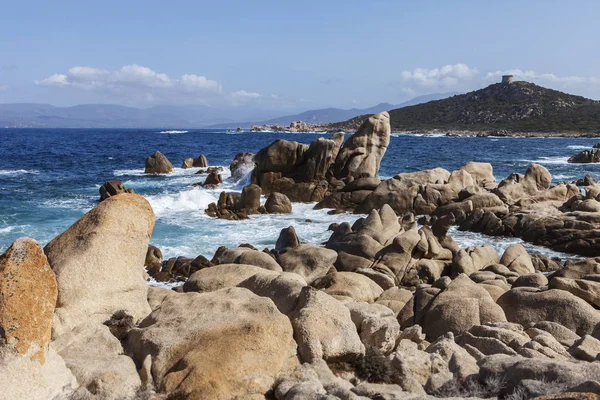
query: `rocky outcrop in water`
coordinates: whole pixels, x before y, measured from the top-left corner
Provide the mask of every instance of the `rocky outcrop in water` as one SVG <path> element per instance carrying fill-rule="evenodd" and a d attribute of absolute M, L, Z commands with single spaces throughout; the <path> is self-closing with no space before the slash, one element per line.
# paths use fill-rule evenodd
<path fill-rule="evenodd" d="M 164 154 L 157 150 L 153 155 L 146 158 L 145 163 L 145 174 L 167 174 L 173 171 L 173 166 Z"/>
<path fill-rule="evenodd" d="M 216 217 L 224 219 L 235 220 L 245 219 L 252 214 L 267 213 L 265 207 L 260 204 L 260 200 L 262 192 L 259 186 L 252 184 L 244 187 L 241 193 L 237 192 L 221 192 L 217 203 L 210 203 L 206 210 L 206 214 L 212 217 Z"/>
<path fill-rule="evenodd" d="M 308 202 L 321 201 L 331 192 L 341 192 L 347 183 L 359 178 L 376 178 L 381 160 L 387 148 L 390 136 L 389 118 L 385 112 L 371 118 L 344 144 L 344 133 L 336 133 L 328 139 L 320 138 L 308 145 L 284 140 L 278 140 L 259 151 L 255 157 L 256 167 L 253 172 L 252 181 L 260 186 L 265 194 L 273 192 L 283 193 L 293 202 Z M 347 203 L 348 196 L 354 200 L 362 198 L 360 194 L 338 195 L 337 203 Z M 354 190 L 349 190 L 343 193 L 349 193 Z M 357 186 L 357 190 L 363 189 Z"/>
<path fill-rule="evenodd" d="M 600 163 L 600 150 L 585 150 L 575 155 L 570 157 L 568 160 L 569 163 Z"/>

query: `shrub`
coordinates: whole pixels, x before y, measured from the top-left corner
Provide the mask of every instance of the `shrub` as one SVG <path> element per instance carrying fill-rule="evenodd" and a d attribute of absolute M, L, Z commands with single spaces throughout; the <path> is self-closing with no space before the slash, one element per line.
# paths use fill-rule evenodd
<path fill-rule="evenodd" d="M 104 323 L 109 329 L 112 334 L 120 340 L 122 340 L 126 338 L 129 332 L 134 326 L 133 317 L 123 310 L 120 310 L 115 312 L 109 320 Z"/>
<path fill-rule="evenodd" d="M 392 373 L 390 360 L 377 348 L 369 347 L 366 350 L 365 355 L 360 357 L 355 361 L 353 366 L 357 377 L 371 383 L 392 383 Z"/>

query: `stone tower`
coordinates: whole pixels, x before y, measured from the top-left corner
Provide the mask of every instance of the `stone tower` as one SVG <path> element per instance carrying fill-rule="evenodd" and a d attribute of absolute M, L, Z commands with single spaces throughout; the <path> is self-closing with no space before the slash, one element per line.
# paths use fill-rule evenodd
<path fill-rule="evenodd" d="M 513 81 L 513 75 L 504 75 L 503 74 L 501 83 L 504 84 L 511 84 Z"/>

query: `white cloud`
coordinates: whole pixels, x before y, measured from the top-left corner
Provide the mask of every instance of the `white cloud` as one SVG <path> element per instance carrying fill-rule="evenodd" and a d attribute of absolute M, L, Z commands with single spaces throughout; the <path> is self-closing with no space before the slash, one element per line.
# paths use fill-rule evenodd
<path fill-rule="evenodd" d="M 234 93 L 233 91 L 232 96 L 236 98 L 255 99 L 261 97 L 261 94 L 253 92 L 248 92 L 244 90 L 240 90 L 235 92 Z"/>
<path fill-rule="evenodd" d="M 157 89 L 164 88 L 203 90 L 217 92 L 221 92 L 221 86 L 219 82 L 207 79 L 206 77 L 192 74 L 186 74 L 178 79 L 174 79 L 163 73 L 158 73 L 147 67 L 133 64 L 125 66 L 118 70 L 112 71 L 85 66 L 78 66 L 70 68 L 66 73 L 55 74 L 47 78 L 35 81 L 35 85 L 46 86 L 69 86 L 83 89 L 114 88 L 129 86 L 141 88 Z"/>
<path fill-rule="evenodd" d="M 525 80 L 545 87 L 594 98 L 600 98 L 600 78 L 594 77 L 572 76 L 559 76 L 553 73 L 542 73 L 531 70 L 511 69 L 480 73 L 477 68 L 472 68 L 465 64 L 461 63 L 453 65 L 447 65 L 443 67 L 431 69 L 419 68 L 409 71 L 402 71 L 400 76 L 404 86 L 400 88 L 401 93 L 407 96 L 414 97 L 415 95 L 431 93 L 435 90 L 450 90 L 464 92 L 481 88 L 493 83 L 500 82 L 502 75 L 513 75 L 516 80 Z"/>
<path fill-rule="evenodd" d="M 4 85 L 0 85 L 0 92 L 6 91 L 8 90 L 8 86 Z"/>
<path fill-rule="evenodd" d="M 111 98 L 116 97 L 130 102 L 153 103 L 168 102 L 172 103 L 201 102 L 213 97 L 228 96 L 223 93 L 221 83 L 196 74 L 185 74 L 178 78 L 173 78 L 164 73 L 157 72 L 147 67 L 134 64 L 124 66 L 117 70 L 108 70 L 85 66 L 78 66 L 70 68 L 66 73 L 58 73 L 34 82 L 38 86 L 58 88 L 69 88 L 81 90 L 98 92 Z M 255 93 L 250 93 L 240 90 L 237 96 L 243 95 L 247 98 L 257 97 Z"/>
<path fill-rule="evenodd" d="M 431 69 L 421 68 L 417 68 L 411 71 L 406 70 L 401 72 L 401 80 L 410 84 L 430 88 L 450 88 L 455 87 L 466 81 L 470 81 L 478 76 L 478 70 L 461 63 L 462 64 L 448 65 L 438 68 Z"/>

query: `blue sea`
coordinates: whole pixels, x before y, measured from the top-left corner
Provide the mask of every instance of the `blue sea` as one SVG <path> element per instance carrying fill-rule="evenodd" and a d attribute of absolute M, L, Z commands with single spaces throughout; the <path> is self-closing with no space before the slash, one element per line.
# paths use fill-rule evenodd
<path fill-rule="evenodd" d="M 331 233 L 326 230 L 331 222 L 353 221 L 360 216 L 350 214 L 328 215 L 326 210 L 312 210 L 313 204 L 294 204 L 292 215 L 258 215 L 244 221 L 227 221 L 210 218 L 203 213 L 209 203 L 216 201 L 221 190 L 240 190 L 249 178 L 234 183 L 227 168 L 237 152 L 244 151 L 255 152 L 279 138 L 307 143 L 318 138 L 320 134 L 276 133 L 228 133 L 222 130 L 193 130 L 170 133 L 161 130 L 83 129 L 0 129 L 2 155 L 0 159 L 0 252 L 4 251 L 18 237 L 29 236 L 44 244 L 66 229 L 87 211 L 96 205 L 99 197 L 98 188 L 106 180 L 119 179 L 149 200 L 158 219 L 151 242 L 162 250 L 165 257 L 204 255 L 210 259 L 219 246 L 233 247 L 243 243 L 253 244 L 260 249 L 273 246 L 282 228 L 294 225 L 302 241 L 317 244 L 325 242 Z M 380 177 L 388 178 L 398 173 L 440 167 L 451 171 L 470 161 L 491 162 L 498 181 L 514 172 L 524 173 L 531 161 L 548 167 L 556 182 L 576 180 L 587 173 L 600 180 L 600 164 L 567 164 L 568 157 L 592 146 L 600 140 L 591 138 L 493 138 L 430 136 L 393 134 L 389 147 L 381 165 Z M 204 179 L 206 175 L 196 175 L 197 169 L 178 169 L 185 157 L 195 157 L 204 153 L 211 166 L 223 166 L 224 187 L 214 190 L 189 186 Z M 165 176 L 148 176 L 144 174 L 144 159 L 156 150 L 163 152 L 176 168 L 172 174 Z M 478 234 L 453 231 L 453 235 L 462 247 L 489 243 L 501 250 L 519 238 L 491 238 Z M 529 251 L 568 257 L 539 247 L 528 245 Z"/>

